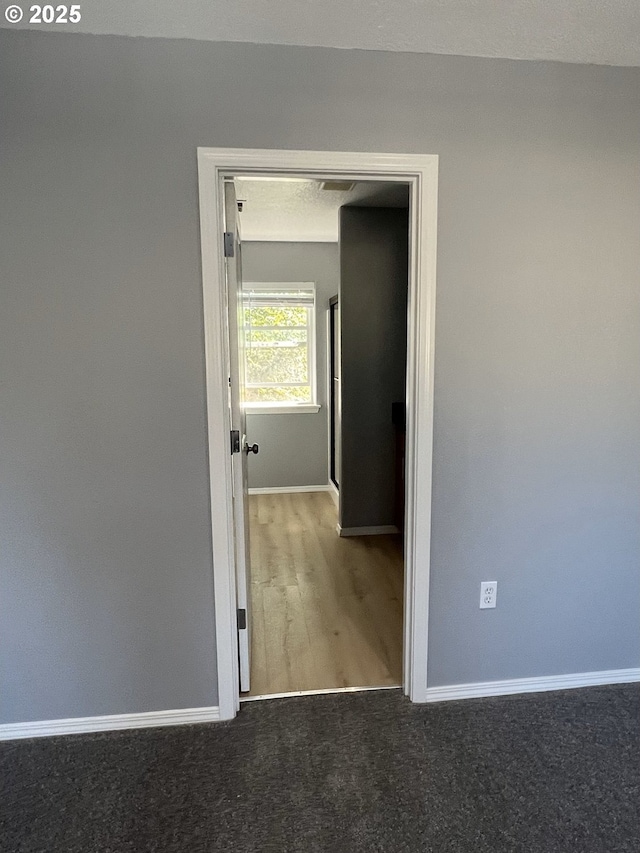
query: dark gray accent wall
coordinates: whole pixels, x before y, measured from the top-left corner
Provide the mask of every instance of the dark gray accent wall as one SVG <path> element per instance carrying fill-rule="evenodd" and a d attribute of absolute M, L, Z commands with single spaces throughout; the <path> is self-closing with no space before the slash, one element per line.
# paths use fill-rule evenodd
<path fill-rule="evenodd" d="M 340 211 L 340 287 L 342 411 L 341 424 L 340 523 L 343 528 L 389 525 L 395 524 L 395 432 L 392 420 L 392 403 L 405 400 L 408 272 L 408 212 L 403 209 L 344 207 Z"/>
<path fill-rule="evenodd" d="M 429 677 L 431 685 L 631 667 L 640 665 L 640 287 L 640 70 L 408 54 L 5 31 L 0 32 L 0 348 L 2 395 L 0 446 L 0 688 L 2 722 L 207 705 L 216 702 L 196 158 L 198 145 L 417 152 L 440 154 L 438 296 L 436 331 L 434 484 Z M 479 582 L 499 580 L 498 609 L 478 610 Z"/>
<path fill-rule="evenodd" d="M 247 433 L 251 442 L 259 443 L 260 453 L 249 458 L 249 486 L 259 488 L 324 485 L 328 483 L 327 343 L 327 318 L 329 299 L 338 292 L 339 278 L 338 243 L 244 242 L 243 247 L 243 274 L 245 281 L 280 282 L 314 281 L 316 285 L 316 348 L 318 402 L 322 408 L 316 413 L 274 414 L 247 414 Z"/>

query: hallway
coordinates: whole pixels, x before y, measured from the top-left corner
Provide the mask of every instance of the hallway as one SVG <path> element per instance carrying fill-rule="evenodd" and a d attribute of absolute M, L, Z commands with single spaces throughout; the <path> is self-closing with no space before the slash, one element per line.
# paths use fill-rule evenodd
<path fill-rule="evenodd" d="M 250 495 L 252 650 L 250 696 L 320 689 L 401 685 L 402 681 L 403 602 L 403 558 L 398 536 L 339 537 L 336 531 L 337 509 L 329 493 L 323 492 Z"/>

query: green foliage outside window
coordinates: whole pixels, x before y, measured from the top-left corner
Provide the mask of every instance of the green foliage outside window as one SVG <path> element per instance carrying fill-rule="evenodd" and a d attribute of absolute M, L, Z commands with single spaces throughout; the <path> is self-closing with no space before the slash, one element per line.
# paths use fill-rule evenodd
<path fill-rule="evenodd" d="M 308 332 L 311 309 L 303 306 L 266 306 L 254 307 L 244 306 L 245 341 L 245 396 L 247 402 L 268 403 L 313 403 L 309 359 Z"/>
<path fill-rule="evenodd" d="M 272 327 L 282 326 L 286 327 L 293 326 L 301 326 L 306 328 L 307 324 L 307 317 L 309 309 L 305 307 L 284 307 L 280 306 L 266 307 L 249 307 L 245 306 L 244 312 L 245 320 L 245 325 L 253 327 L 266 326 Z"/>

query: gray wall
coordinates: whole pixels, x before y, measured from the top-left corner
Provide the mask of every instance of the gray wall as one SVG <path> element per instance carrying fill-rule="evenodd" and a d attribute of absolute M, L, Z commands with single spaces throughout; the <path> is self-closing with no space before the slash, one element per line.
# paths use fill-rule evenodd
<path fill-rule="evenodd" d="M 249 457 L 249 486 L 258 488 L 315 485 L 325 485 L 328 481 L 327 345 L 327 316 L 329 299 L 338 292 L 339 278 L 338 243 L 244 242 L 243 247 L 243 276 L 245 281 L 281 282 L 312 281 L 316 282 L 316 321 L 317 389 L 320 411 L 316 413 L 274 414 L 248 414 L 247 419 L 247 434 L 250 441 L 259 444 L 260 453 Z"/>
<path fill-rule="evenodd" d="M 395 524 L 395 431 L 392 421 L 392 402 L 405 400 L 408 269 L 408 215 L 406 210 L 343 207 L 340 212 L 340 305 L 341 325 L 342 445 L 340 481 L 340 524 L 345 528 Z"/>
<path fill-rule="evenodd" d="M 451 57 L 7 31 L 0 32 L 1 265 L 0 606 L 1 720 L 9 721 L 205 705 L 215 701 L 196 159 L 197 145 L 424 152 L 440 154 L 438 297 L 436 338 L 434 499 L 429 676 L 431 685 L 636 666 L 640 664 L 640 439 L 640 192 L 640 70 Z M 478 611 L 479 581 L 499 580 L 498 609 Z"/>

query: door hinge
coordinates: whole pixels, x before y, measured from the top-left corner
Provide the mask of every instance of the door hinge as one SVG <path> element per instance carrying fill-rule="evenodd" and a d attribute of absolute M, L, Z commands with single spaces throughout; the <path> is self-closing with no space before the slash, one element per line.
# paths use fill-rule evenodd
<path fill-rule="evenodd" d="M 234 241 L 235 237 L 234 232 L 224 232 L 224 256 L 228 258 L 230 257 L 234 257 Z"/>
<path fill-rule="evenodd" d="M 237 612 L 238 630 L 245 630 L 247 627 L 247 618 L 246 609 L 238 609 Z"/>
<path fill-rule="evenodd" d="M 240 434 L 239 430 L 230 430 L 230 440 L 231 454 L 240 453 L 241 447 L 240 438 Z"/>

